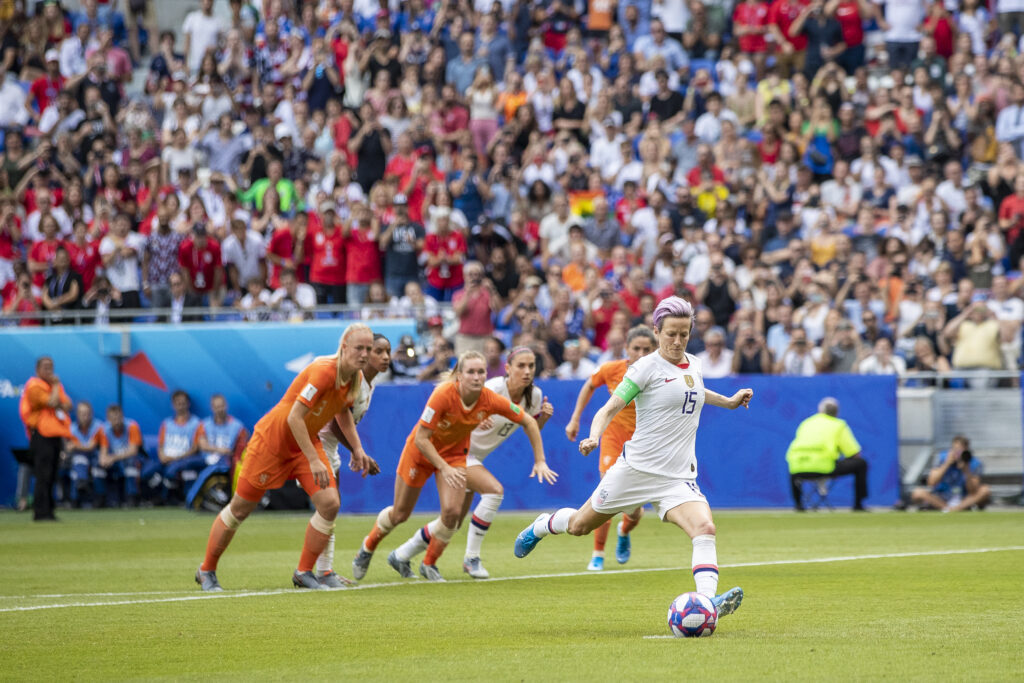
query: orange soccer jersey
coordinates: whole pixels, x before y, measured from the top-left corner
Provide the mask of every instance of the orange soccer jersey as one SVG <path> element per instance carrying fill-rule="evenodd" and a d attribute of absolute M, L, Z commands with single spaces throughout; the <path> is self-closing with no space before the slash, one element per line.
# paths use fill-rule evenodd
<path fill-rule="evenodd" d="M 606 429 L 601 439 L 599 469 L 602 474 L 608 470 L 615 462 L 621 453 L 625 442 L 631 438 L 635 429 L 636 415 L 635 404 L 631 402 L 616 415 Z M 591 385 L 595 388 L 604 385 L 608 387 L 609 394 L 613 393 L 624 377 L 629 364 L 627 360 L 604 362 L 590 378 Z"/>
<path fill-rule="evenodd" d="M 476 403 L 468 409 L 463 403 L 455 382 L 445 382 L 434 389 L 419 420 L 407 438 L 398 467 L 398 473 L 407 484 L 417 488 L 422 487 L 435 469 L 415 445 L 415 436 L 420 424 L 433 430 L 430 440 L 442 458 L 452 466 L 464 467 L 469 445 L 471 432 L 490 415 L 498 414 L 517 424 L 522 421 L 523 413 L 519 406 L 488 388 L 484 387 Z"/>
<path fill-rule="evenodd" d="M 363 378 L 358 374 L 344 386 L 336 387 L 336 359 L 331 357 L 318 357 L 297 375 L 278 404 L 257 423 L 246 450 L 240 477 L 256 489 L 263 490 L 280 487 L 289 479 L 296 478 L 310 494 L 313 478 L 308 463 L 286 422 L 294 403 L 298 402 L 309 408 L 304 420 L 309 436 L 321 459 L 330 469 L 328 460 L 317 435 L 337 414 L 351 407 L 355 398 L 349 395 L 351 386 L 359 387 Z"/>

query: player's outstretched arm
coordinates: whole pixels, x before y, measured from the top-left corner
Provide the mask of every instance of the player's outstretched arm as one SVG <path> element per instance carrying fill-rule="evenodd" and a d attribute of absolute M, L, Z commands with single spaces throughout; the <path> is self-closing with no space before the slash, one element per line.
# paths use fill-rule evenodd
<path fill-rule="evenodd" d="M 538 421 L 529 415 L 523 415 L 521 424 L 531 444 L 534 454 L 534 464 L 530 477 L 537 477 L 538 481 L 553 485 L 557 481 L 558 475 L 547 466 Z"/>
<path fill-rule="evenodd" d="M 590 436 L 579 443 L 579 450 L 583 455 L 587 455 L 596 448 L 603 433 L 614 418 L 628 403 L 619 393 L 618 388 L 602 408 L 596 414 L 591 425 Z"/>
<path fill-rule="evenodd" d="M 753 390 L 749 388 L 745 388 L 738 391 L 729 398 L 705 388 L 705 404 L 713 406 L 727 408 L 731 410 L 735 409 L 741 406 L 748 407 L 753 395 Z"/>
<path fill-rule="evenodd" d="M 566 435 L 570 441 L 575 441 L 578 435 L 580 418 L 583 411 L 594 393 L 594 387 L 590 378 L 588 378 L 579 392 L 573 412 L 565 429 Z"/>

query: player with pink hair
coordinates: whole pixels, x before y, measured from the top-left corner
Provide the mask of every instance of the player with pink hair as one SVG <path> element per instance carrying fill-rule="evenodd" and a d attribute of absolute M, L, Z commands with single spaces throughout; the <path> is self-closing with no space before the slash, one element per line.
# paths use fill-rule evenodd
<path fill-rule="evenodd" d="M 743 590 L 738 587 L 717 595 L 718 575 L 715 527 L 709 505 L 696 482 L 697 470 L 695 439 L 701 411 L 705 404 L 732 409 L 748 407 L 754 391 L 746 387 L 728 398 L 704 387 L 699 358 L 684 351 L 692 329 L 693 311 L 688 301 L 672 296 L 662 300 L 654 310 L 653 321 L 659 349 L 633 363 L 607 403 L 594 416 L 589 437 L 579 442 L 580 453 L 593 452 L 614 416 L 633 400 L 636 405 L 636 429 L 618 461 L 609 469 L 588 501 L 580 509 L 565 508 L 541 515 L 517 536 L 513 550 L 517 557 L 526 557 L 544 536 L 566 533 L 577 536 L 589 534 L 619 512 L 631 511 L 647 503 L 653 503 L 660 518 L 678 525 L 692 540 L 691 565 L 697 591 L 711 598 L 722 617 L 735 611 L 743 599 Z"/>

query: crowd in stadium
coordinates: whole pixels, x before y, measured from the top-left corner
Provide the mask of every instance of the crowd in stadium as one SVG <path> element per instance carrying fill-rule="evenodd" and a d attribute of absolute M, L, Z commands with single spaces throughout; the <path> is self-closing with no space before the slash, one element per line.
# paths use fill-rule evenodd
<path fill-rule="evenodd" d="M 302 318 L 324 303 L 372 304 L 432 321 L 423 348 L 396 348 L 395 374 L 426 380 L 447 369 L 455 351 L 478 347 L 497 360 L 506 344 L 535 347 L 543 376 L 588 378 L 597 362 L 623 356 L 624 333 L 672 293 L 698 306 L 690 351 L 701 355 L 708 378 L 734 373 L 896 373 L 958 369 L 1015 369 L 1020 366 L 1024 237 L 1024 58 L 1021 54 L 1022 0 L 553 0 L 327 0 L 202 1 L 174 31 L 153 28 L 151 3 L 86 0 L 78 11 L 47 1 L 2 3 L 0 56 L 0 283 L 9 324 L 40 324 L 29 313 L 91 307 L 103 322 L 112 308 L 160 308 L 166 321 L 189 320 L 195 307 L 236 307 L 249 319 Z M 451 300 L 458 323 L 445 328 L 434 315 Z"/>

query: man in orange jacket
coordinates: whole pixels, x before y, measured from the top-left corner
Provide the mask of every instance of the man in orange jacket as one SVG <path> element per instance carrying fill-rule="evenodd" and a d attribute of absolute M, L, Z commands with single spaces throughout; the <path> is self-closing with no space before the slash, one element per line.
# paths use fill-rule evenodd
<path fill-rule="evenodd" d="M 20 415 L 30 438 L 29 449 L 33 457 L 33 467 L 35 479 L 34 521 L 54 520 L 53 489 L 58 467 L 63 438 L 71 438 L 69 411 L 72 407 L 72 403 L 54 372 L 53 359 L 44 355 L 36 361 L 36 376 L 29 379 L 24 388 L 19 407 Z"/>

